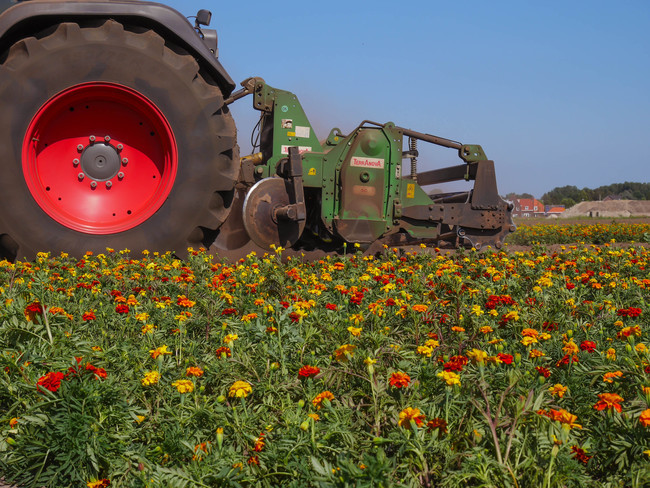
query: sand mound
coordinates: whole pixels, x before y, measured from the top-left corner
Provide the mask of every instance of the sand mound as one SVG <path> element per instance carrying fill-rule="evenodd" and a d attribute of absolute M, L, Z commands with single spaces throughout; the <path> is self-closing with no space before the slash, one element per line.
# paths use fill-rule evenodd
<path fill-rule="evenodd" d="M 591 201 L 581 202 L 563 212 L 560 216 L 562 218 L 572 218 L 584 216 L 591 217 L 619 217 L 642 216 L 650 216 L 650 201 L 630 200 L 620 200 L 616 201 Z"/>

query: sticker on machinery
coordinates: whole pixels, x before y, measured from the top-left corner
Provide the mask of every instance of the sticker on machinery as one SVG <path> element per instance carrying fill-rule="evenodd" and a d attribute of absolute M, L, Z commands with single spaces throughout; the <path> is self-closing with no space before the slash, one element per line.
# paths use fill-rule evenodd
<path fill-rule="evenodd" d="M 350 166 L 355 167 L 359 167 L 379 169 L 384 169 L 384 159 L 376 158 L 367 158 L 357 157 L 353 156 L 351 159 Z"/>
<path fill-rule="evenodd" d="M 311 152 L 313 147 L 309 146 L 298 146 L 299 150 L 299 153 L 302 154 L 306 152 Z M 295 146 L 283 145 L 281 147 L 281 154 L 283 154 L 287 155 L 288 153 L 289 147 L 293 147 Z"/>

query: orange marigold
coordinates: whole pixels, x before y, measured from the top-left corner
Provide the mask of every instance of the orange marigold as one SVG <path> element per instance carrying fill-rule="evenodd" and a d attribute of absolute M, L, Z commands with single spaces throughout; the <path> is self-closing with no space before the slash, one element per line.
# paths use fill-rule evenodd
<path fill-rule="evenodd" d="M 396 388 L 405 388 L 409 386 L 411 379 L 409 375 L 405 373 L 401 372 L 393 372 L 389 380 L 390 385 Z"/>
<path fill-rule="evenodd" d="M 353 357 L 356 346 L 354 345 L 347 344 L 338 348 L 334 353 L 336 360 L 340 362 L 347 362 L 349 358 Z"/>
<path fill-rule="evenodd" d="M 186 368 L 186 376 L 188 376 L 201 377 L 204 373 L 204 371 L 199 367 L 190 367 Z"/>
<path fill-rule="evenodd" d="M 312 400 L 312 404 L 318 409 L 320 409 L 324 401 L 326 400 L 329 402 L 333 401 L 335 398 L 333 394 L 329 391 L 325 391 L 320 393 Z"/>
<path fill-rule="evenodd" d="M 609 410 L 614 409 L 620 413 L 622 412 L 622 406 L 619 404 L 625 400 L 619 395 L 614 393 L 604 393 L 602 394 L 598 394 L 599 400 L 594 406 L 594 409 L 601 411 L 605 409 Z"/>
<path fill-rule="evenodd" d="M 650 427 L 650 409 L 646 409 L 640 414 L 639 421 L 640 424 L 645 427 Z"/>
<path fill-rule="evenodd" d="M 408 407 L 400 412 L 399 417 L 398 425 L 405 428 L 411 428 L 411 420 L 419 427 L 424 423 L 425 417 L 418 408 Z"/>

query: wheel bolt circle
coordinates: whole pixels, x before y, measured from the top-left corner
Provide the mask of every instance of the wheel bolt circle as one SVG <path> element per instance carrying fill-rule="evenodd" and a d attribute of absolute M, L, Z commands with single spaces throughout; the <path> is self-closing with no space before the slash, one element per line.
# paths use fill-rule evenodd
<path fill-rule="evenodd" d="M 73 164 L 74 166 L 78 166 L 80 163 L 79 159 L 75 158 L 74 160 L 73 158 Z"/>
<path fill-rule="evenodd" d="M 79 180 L 83 180 L 85 176 L 86 175 L 82 172 L 80 172 L 79 174 L 78 172 L 78 176 L 77 174 Z"/>

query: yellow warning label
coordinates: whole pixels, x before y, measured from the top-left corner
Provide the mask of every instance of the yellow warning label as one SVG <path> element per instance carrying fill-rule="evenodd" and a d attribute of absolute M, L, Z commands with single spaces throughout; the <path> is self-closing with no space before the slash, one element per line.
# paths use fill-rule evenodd
<path fill-rule="evenodd" d="M 287 134 L 288 137 L 295 137 L 295 135 L 296 135 L 294 131 L 288 131 Z"/>
<path fill-rule="evenodd" d="M 413 184 L 407 184 L 407 188 L 406 197 L 410 199 L 413 199 L 415 195 L 415 185 Z"/>
<path fill-rule="evenodd" d="M 308 172 L 308 175 L 311 176 L 315 176 L 316 174 L 316 168 L 310 168 Z"/>

